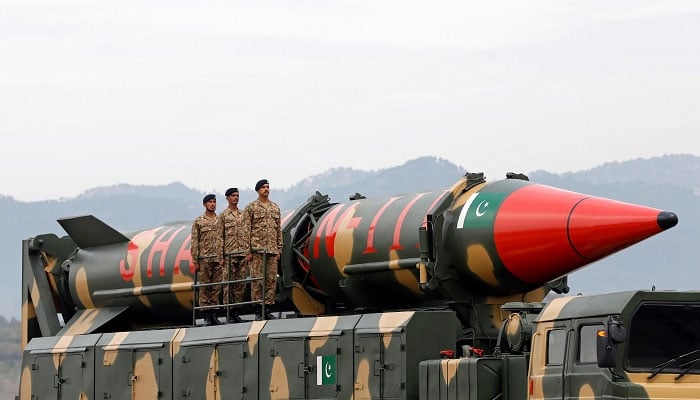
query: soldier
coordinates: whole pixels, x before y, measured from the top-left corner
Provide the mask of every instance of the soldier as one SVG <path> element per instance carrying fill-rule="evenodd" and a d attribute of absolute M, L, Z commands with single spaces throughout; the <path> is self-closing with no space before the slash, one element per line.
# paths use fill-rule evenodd
<path fill-rule="evenodd" d="M 238 209 L 239 197 L 239 190 L 236 188 L 230 188 L 226 190 L 225 195 L 228 202 L 228 206 L 219 216 L 221 224 L 223 228 L 223 249 L 225 266 L 223 272 L 223 280 L 228 281 L 246 279 L 248 274 L 246 260 L 246 256 L 248 253 L 249 247 L 245 240 L 246 236 L 243 229 L 243 212 Z M 226 284 L 223 289 L 223 296 L 225 304 L 238 303 L 243 302 L 245 285 L 241 284 Z M 230 309 L 229 322 L 244 322 L 239 316 L 239 312 L 238 308 L 234 307 Z"/>
<path fill-rule="evenodd" d="M 265 280 L 266 290 L 264 301 L 265 306 L 274 304 L 277 276 L 277 264 L 282 248 L 282 238 L 280 217 L 281 213 L 278 205 L 269 199 L 269 182 L 265 179 L 261 179 L 255 184 L 255 189 L 258 194 L 258 198 L 246 206 L 244 212 L 245 231 L 249 245 L 249 253 L 246 258 L 249 262 L 251 277 L 262 277 L 263 259 L 265 254 L 267 259 Z M 262 298 L 262 290 L 260 281 L 256 281 L 251 284 L 251 300 L 256 301 Z M 266 311 L 263 317 L 262 308 L 257 312 L 258 319 L 270 319 L 274 318 Z"/>
<path fill-rule="evenodd" d="M 203 204 L 205 208 L 205 213 L 194 220 L 191 232 L 191 257 L 196 269 L 199 273 L 199 282 L 204 284 L 220 282 L 222 277 L 223 249 L 222 239 L 223 231 L 220 221 L 216 214 L 216 195 L 208 194 L 203 199 Z M 215 285 L 201 287 L 199 291 L 199 306 L 205 306 L 218 305 L 221 286 Z M 204 325 L 218 325 L 219 321 L 216 317 L 216 311 L 208 309 L 204 311 Z"/>

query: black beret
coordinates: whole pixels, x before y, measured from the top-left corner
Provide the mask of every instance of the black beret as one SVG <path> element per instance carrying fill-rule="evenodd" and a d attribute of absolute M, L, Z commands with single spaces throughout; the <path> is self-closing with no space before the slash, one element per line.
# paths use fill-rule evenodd
<path fill-rule="evenodd" d="M 203 204 L 205 204 L 209 201 L 213 199 L 216 199 L 216 196 L 213 194 L 208 194 L 204 196 L 203 200 Z"/>
<path fill-rule="evenodd" d="M 234 193 L 238 193 L 239 192 L 238 188 L 233 187 L 226 190 L 225 195 L 227 197 Z"/>
<path fill-rule="evenodd" d="M 255 191 L 257 191 L 265 184 L 269 184 L 268 180 L 266 179 L 262 179 L 258 181 L 255 186 Z"/>

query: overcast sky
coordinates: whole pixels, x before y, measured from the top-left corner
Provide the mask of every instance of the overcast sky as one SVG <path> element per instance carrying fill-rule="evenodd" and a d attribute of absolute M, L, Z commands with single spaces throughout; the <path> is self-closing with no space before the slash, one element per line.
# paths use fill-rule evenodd
<path fill-rule="evenodd" d="M 0 193 L 25 201 L 73 197 L 93 187 L 117 184 L 165 184 L 176 181 L 201 190 L 222 192 L 231 185 L 250 189 L 261 176 L 269 179 L 273 188 L 286 188 L 305 178 L 339 166 L 366 170 L 390 167 L 424 155 L 442 157 L 469 170 L 486 172 L 488 180 L 499 179 L 508 171 L 529 172 L 540 169 L 557 172 L 585 170 L 605 162 L 681 153 L 700 154 L 700 2 L 663 0 L 547 1 L 325 1 L 171 1 L 0 1 L 0 139 L 2 143 Z"/>

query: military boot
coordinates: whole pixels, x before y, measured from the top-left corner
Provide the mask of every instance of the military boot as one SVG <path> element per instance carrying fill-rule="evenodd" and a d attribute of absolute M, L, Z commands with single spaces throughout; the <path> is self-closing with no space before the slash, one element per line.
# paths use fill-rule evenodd
<path fill-rule="evenodd" d="M 277 319 L 268 311 L 269 309 L 269 305 L 267 305 L 265 311 L 264 318 L 262 312 L 262 307 L 259 308 L 256 312 L 255 320 L 257 321 L 266 320 L 270 320 Z"/>
<path fill-rule="evenodd" d="M 204 322 L 204 326 L 220 325 L 220 323 L 214 311 L 208 311 L 206 312 L 205 313 Z"/>
<path fill-rule="evenodd" d="M 245 322 L 239 315 L 238 311 L 231 310 L 229 315 L 228 322 L 229 323 L 238 323 Z"/>

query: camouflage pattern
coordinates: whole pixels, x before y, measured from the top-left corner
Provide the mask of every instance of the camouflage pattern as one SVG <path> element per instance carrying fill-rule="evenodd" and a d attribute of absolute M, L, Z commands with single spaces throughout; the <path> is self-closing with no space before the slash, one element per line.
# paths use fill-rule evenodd
<path fill-rule="evenodd" d="M 194 220 L 191 230 L 191 246 L 190 251 L 192 259 L 199 265 L 198 275 L 199 284 L 221 283 L 223 275 L 223 227 L 218 217 L 210 217 L 204 214 Z M 203 307 L 219 304 L 219 300 L 222 288 L 219 284 L 210 286 L 204 286 L 199 289 L 199 305 Z"/>
<path fill-rule="evenodd" d="M 417 372 L 419 362 L 438 356 L 440 351 L 454 344 L 457 322 L 454 313 L 445 311 L 405 312 L 249 322 L 217 326 L 107 333 L 34 339 L 24 351 L 20 399 L 235 399 L 416 399 L 418 389 Z M 429 341 L 424 338 L 436 331 L 442 332 Z"/>
<path fill-rule="evenodd" d="M 243 220 L 244 228 L 249 244 L 249 250 L 252 255 L 250 259 L 250 276 L 254 278 L 263 277 L 263 253 L 267 254 L 266 258 L 267 262 L 265 273 L 265 285 L 266 291 L 264 300 L 266 304 L 274 304 L 277 285 L 278 261 L 283 245 L 283 239 L 281 227 L 281 213 L 277 204 L 271 201 L 263 202 L 257 199 L 245 207 Z M 257 301 L 262 300 L 262 282 L 254 280 L 251 284 L 251 301 Z"/>
<path fill-rule="evenodd" d="M 281 220 L 283 241 L 275 238 L 273 252 L 282 242 L 283 248 L 279 263 L 280 280 L 277 309 L 294 311 L 302 315 L 333 315 L 341 310 L 376 311 L 450 305 L 458 314 L 466 330 L 473 330 L 480 347 L 487 348 L 495 343 L 501 319 L 500 305 L 512 301 L 541 301 L 549 291 L 567 292 L 566 278 L 549 282 L 545 280 L 566 270 L 567 263 L 550 261 L 548 253 L 541 256 L 543 268 L 530 266 L 537 279 L 526 281 L 511 273 L 501 256 L 519 247 L 506 241 L 507 246 L 497 241 L 503 226 L 497 218 L 492 227 L 468 223 L 473 215 L 467 205 L 472 195 L 500 193 L 505 199 L 499 211 L 520 225 L 511 224 L 508 230 L 524 237 L 517 239 L 529 244 L 533 220 L 529 210 L 507 210 L 508 201 L 522 192 L 539 193 L 545 186 L 514 179 L 486 183 L 481 174 L 468 174 L 448 189 L 395 196 L 384 199 L 361 199 L 336 205 L 318 193 L 297 209 L 285 214 Z M 41 235 L 28 241 L 23 253 L 23 311 L 27 341 L 33 337 L 55 335 L 61 326 L 55 310 L 60 310 L 67 324 L 76 324 L 72 318 L 77 311 L 96 309 L 95 320 L 105 323 L 118 317 L 125 331 L 143 325 L 185 323 L 192 320 L 192 286 L 194 271 L 191 256 L 191 224 L 184 222 L 123 234 L 91 215 L 58 220 L 70 236 Z M 552 188 L 546 190 L 548 202 L 559 193 Z M 469 211 L 462 228 L 458 227 L 463 210 Z M 520 250 L 529 255 L 530 247 L 526 246 Z M 576 199 L 566 191 L 566 199 Z M 567 268 L 578 268 L 578 263 Z"/>
<path fill-rule="evenodd" d="M 245 256 L 228 255 L 226 259 L 224 272 L 222 277 L 223 281 L 236 281 L 248 278 L 249 272 L 248 263 Z M 244 299 L 246 284 L 244 283 L 232 283 L 224 286 L 223 291 L 224 304 L 241 303 Z"/>
<path fill-rule="evenodd" d="M 192 322 L 192 285 L 193 267 L 190 261 L 188 225 L 180 224 L 141 231 L 135 234 L 122 235 L 92 216 L 86 216 L 59 220 L 71 237 L 59 238 L 52 234 L 39 236 L 23 241 L 23 260 L 22 281 L 23 289 L 21 349 L 27 349 L 35 339 L 65 340 L 66 336 L 80 337 L 107 329 L 126 330 L 141 329 L 145 326 L 160 326 L 166 321 L 171 324 Z M 77 245 L 90 250 L 78 251 Z"/>
<path fill-rule="evenodd" d="M 264 251 L 270 254 L 280 254 L 283 244 L 281 228 L 281 212 L 278 205 L 273 200 L 266 203 L 262 202 L 259 199 L 252 202 L 245 207 L 243 220 L 244 226 L 244 232 L 248 235 L 246 239 L 249 243 L 250 252 L 260 252 Z"/>
<path fill-rule="evenodd" d="M 530 363 L 530 378 L 533 388 L 529 399 L 564 398 L 696 399 L 700 397 L 700 364 L 693 364 L 700 355 L 697 351 L 700 340 L 700 292 L 646 291 L 628 291 L 592 296 L 581 296 L 558 298 L 550 302 L 536 318 L 536 329 L 532 341 Z M 617 317 L 627 329 L 625 341 L 616 344 L 616 367 L 609 369 L 597 367 L 594 354 L 587 355 L 586 349 L 591 347 L 585 333 L 596 334 L 597 329 L 607 329 L 609 316 Z M 664 369 L 658 370 L 659 366 L 684 353 L 692 353 L 690 359 L 684 359 L 681 363 L 667 365 Z M 561 347 L 564 359 L 562 364 L 550 361 L 555 347 Z M 563 342 L 553 345 L 550 341 L 554 332 L 562 332 Z M 655 311 L 651 315 L 644 313 L 645 307 L 652 307 Z M 652 376 L 657 369 L 660 374 Z"/>
<path fill-rule="evenodd" d="M 198 302 L 200 307 L 205 307 L 219 305 L 221 296 L 222 288 L 220 284 L 223 280 L 223 271 L 222 264 L 215 262 L 211 262 L 204 260 L 199 263 L 198 278 L 199 284 L 206 284 L 219 283 L 219 285 L 203 286 L 199 288 Z"/>
<path fill-rule="evenodd" d="M 22 242 L 22 335 L 23 365 L 19 398 L 35 398 L 319 398 L 419 398 L 419 382 L 426 378 L 431 388 L 443 385 L 450 394 L 452 381 L 474 388 L 461 370 L 475 371 L 484 393 L 489 393 L 495 379 L 478 377 L 490 370 L 515 387 L 503 386 L 504 398 L 522 398 L 523 359 L 530 358 L 531 375 L 527 386 L 532 398 L 603 396 L 698 398 L 697 368 L 674 365 L 653 377 L 640 358 L 624 359 L 626 353 L 641 347 L 634 337 L 645 337 L 634 315 L 647 315 L 668 302 L 689 312 L 690 318 L 659 334 L 665 338 L 676 331 L 699 332 L 696 294 L 647 295 L 649 302 L 590 298 L 556 301 L 542 312 L 531 342 L 517 327 L 534 325 L 531 317 L 513 318 L 501 305 L 511 302 L 540 302 L 550 290 L 567 292 L 566 273 L 674 225 L 676 216 L 639 206 L 600 200 L 515 179 L 486 183 L 481 174 L 468 174 L 449 189 L 399 195 L 384 199 L 358 199 L 338 205 L 319 193 L 283 218 L 278 208 L 256 213 L 280 227 L 266 244 L 247 236 L 248 250 L 271 250 L 272 272 L 281 272 L 278 294 L 278 309 L 290 316 L 315 316 L 197 328 L 193 327 L 193 260 L 206 256 L 219 263 L 223 260 L 223 223 L 219 223 L 218 245 L 210 253 L 193 243 L 200 235 L 185 221 L 123 235 L 92 215 L 58 220 L 69 236 L 40 235 Z M 634 335 L 617 346 L 615 374 L 592 363 L 577 363 L 579 374 L 570 378 L 562 365 L 549 365 L 543 335 L 554 328 L 572 332 L 586 324 L 603 325 L 610 314 L 618 315 Z M 608 204 L 621 209 L 611 214 L 613 222 L 626 224 L 624 231 L 603 222 L 594 226 L 593 244 L 582 241 L 580 232 L 567 229 L 585 225 L 576 210 L 595 210 L 597 219 Z M 480 349 L 497 363 L 440 360 L 442 349 L 470 355 Z M 655 358 L 674 357 L 677 352 L 667 350 L 650 353 Z M 599 247 L 594 240 L 612 241 L 611 231 L 619 240 Z M 570 347 L 564 360 L 574 360 L 577 349 Z M 535 236 L 544 240 L 533 245 L 533 224 L 539 228 Z M 685 342 L 674 335 L 673 343 L 698 342 L 694 336 Z M 557 195 L 564 204 L 555 210 Z M 433 363 L 420 370 L 421 360 Z M 427 399 L 438 395 L 428 388 Z"/>
<path fill-rule="evenodd" d="M 223 228 L 223 235 L 225 266 L 223 276 L 223 281 L 241 280 L 247 278 L 249 274 L 248 267 L 245 259 L 249 249 L 243 224 L 243 211 L 236 209 L 227 208 L 219 215 Z M 245 289 L 245 284 L 230 284 L 223 287 L 223 294 L 224 304 L 237 303 L 243 301 Z"/>
<path fill-rule="evenodd" d="M 218 217 L 210 217 L 204 214 L 195 219 L 192 224 L 191 233 L 191 243 L 190 252 L 192 259 L 197 262 L 200 260 L 205 259 L 223 264 L 223 227 Z"/>
<path fill-rule="evenodd" d="M 565 283 L 540 281 L 536 285 L 516 278 L 500 262 L 493 240 L 493 228 L 471 229 L 468 236 L 456 227 L 460 212 L 470 196 L 488 187 L 481 174 L 469 174 L 448 189 L 399 195 L 390 198 L 360 199 L 351 202 L 318 207 L 324 211 L 318 216 L 310 209 L 310 217 L 303 219 L 293 227 L 283 225 L 283 230 L 297 232 L 289 241 L 298 245 L 292 251 L 293 257 L 289 259 L 283 254 L 282 266 L 291 265 L 289 274 L 304 282 L 309 293 L 321 292 L 346 307 L 350 305 L 363 310 L 417 307 L 452 303 L 467 329 L 478 329 L 477 336 L 491 342 L 495 341 L 501 321 L 497 308 L 505 302 L 518 300 L 539 301 L 553 288 L 560 292 L 568 290 Z M 521 180 L 506 180 L 490 184 L 494 191 L 509 193 L 531 183 Z M 428 230 L 430 240 L 421 242 L 421 227 Z M 471 252 L 475 254 L 466 261 L 463 256 Z M 451 238 L 460 235 L 460 244 Z M 421 266 L 427 276 L 421 279 Z"/>
<path fill-rule="evenodd" d="M 172 381 L 174 398 L 181 399 L 259 399 L 258 371 L 261 354 L 259 350 L 260 332 L 265 322 L 251 322 L 199 328 L 180 329 L 173 342 L 173 377 Z"/>
<path fill-rule="evenodd" d="M 277 279 L 277 266 L 279 258 L 279 254 L 262 254 L 254 252 L 251 255 L 249 266 L 251 277 L 263 277 L 263 268 L 265 267 L 264 274 L 264 281 L 265 291 L 264 298 L 265 304 L 270 305 L 275 303 L 275 298 Z M 257 280 L 251 282 L 251 301 L 263 301 L 263 282 Z"/>

